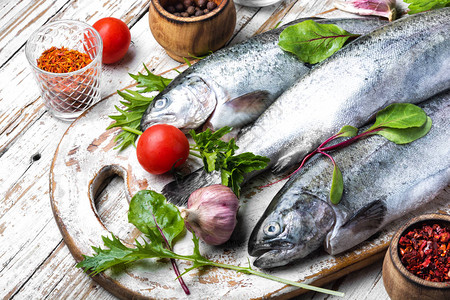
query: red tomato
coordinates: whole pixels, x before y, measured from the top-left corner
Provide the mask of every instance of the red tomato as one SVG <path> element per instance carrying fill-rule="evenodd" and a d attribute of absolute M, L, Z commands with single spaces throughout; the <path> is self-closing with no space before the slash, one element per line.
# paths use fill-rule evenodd
<path fill-rule="evenodd" d="M 138 160 L 143 168 L 150 173 L 155 174 L 161 174 L 170 170 L 174 167 L 178 167 L 185 162 L 189 154 L 189 143 L 187 137 L 177 128 L 171 125 L 163 124 L 157 124 L 148 128 L 139 138 L 136 151 Z"/>
<path fill-rule="evenodd" d="M 124 57 L 129 47 L 131 40 L 131 35 L 127 25 L 122 21 L 116 18 L 109 17 L 98 20 L 93 26 L 99 33 L 102 39 L 103 43 L 103 49 L 102 62 L 105 64 L 109 64 L 114 63 L 118 61 Z"/>

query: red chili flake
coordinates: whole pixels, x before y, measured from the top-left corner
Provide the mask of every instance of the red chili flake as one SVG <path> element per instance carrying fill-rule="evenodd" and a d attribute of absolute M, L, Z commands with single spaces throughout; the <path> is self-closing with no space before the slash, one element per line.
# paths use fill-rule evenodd
<path fill-rule="evenodd" d="M 75 71 L 80 69 L 88 65 L 92 60 L 89 55 L 75 50 L 70 50 L 64 47 L 60 48 L 52 47 L 49 49 L 44 51 L 41 55 L 37 60 L 37 64 L 38 68 L 48 72 L 57 73 L 66 73 Z"/>
<path fill-rule="evenodd" d="M 399 251 L 401 260 L 405 267 L 412 273 L 420 278 L 430 281 L 437 282 L 450 282 L 450 224 L 444 226 L 437 224 L 429 225 L 423 224 L 421 226 L 408 232 L 399 238 Z"/>

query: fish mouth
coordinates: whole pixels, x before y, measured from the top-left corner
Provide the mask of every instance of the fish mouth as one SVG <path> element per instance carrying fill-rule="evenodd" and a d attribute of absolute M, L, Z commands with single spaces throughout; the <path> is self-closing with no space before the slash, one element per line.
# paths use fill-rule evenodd
<path fill-rule="evenodd" d="M 170 114 L 167 114 L 162 117 L 160 116 L 156 116 L 149 119 L 151 120 L 144 120 L 144 118 L 141 122 L 141 129 L 145 131 L 145 130 L 154 125 L 161 124 L 167 124 L 175 126 L 177 121 L 177 117 L 174 115 Z"/>
<path fill-rule="evenodd" d="M 291 255 L 291 250 L 294 248 L 288 248 L 284 249 L 274 249 L 268 250 L 263 253 L 256 258 L 253 263 L 254 266 L 260 268 L 265 269 L 283 266 L 286 265 L 286 257 L 288 260 Z"/>
<path fill-rule="evenodd" d="M 273 241 L 275 242 L 258 243 L 253 245 L 249 245 L 248 251 L 251 256 L 258 256 L 260 257 L 265 255 L 266 253 L 274 251 L 285 251 L 290 250 L 294 248 L 294 244 L 290 242 L 284 241 Z"/>

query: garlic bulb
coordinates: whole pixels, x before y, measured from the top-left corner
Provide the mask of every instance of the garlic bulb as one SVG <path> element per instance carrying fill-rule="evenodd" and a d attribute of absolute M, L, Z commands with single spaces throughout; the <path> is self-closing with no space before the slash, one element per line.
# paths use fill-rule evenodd
<path fill-rule="evenodd" d="M 384 17 L 388 18 L 390 22 L 396 18 L 396 0 L 335 0 L 334 3 L 335 7 L 341 10 L 346 11 L 352 13 L 363 15 L 372 15 Z"/>
<path fill-rule="evenodd" d="M 230 237 L 236 225 L 236 217 L 239 206 L 239 200 L 230 188 L 217 184 L 195 190 L 190 196 L 188 200 L 188 209 L 181 209 L 181 215 L 187 224 L 187 228 L 192 231 L 202 240 L 208 244 L 213 245 L 219 245 L 225 243 Z"/>

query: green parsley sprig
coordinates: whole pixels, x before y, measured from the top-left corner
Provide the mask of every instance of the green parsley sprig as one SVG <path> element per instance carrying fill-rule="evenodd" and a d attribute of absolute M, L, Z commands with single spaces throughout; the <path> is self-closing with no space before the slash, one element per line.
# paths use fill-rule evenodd
<path fill-rule="evenodd" d="M 235 151 L 239 148 L 235 143 L 234 138 L 227 142 L 222 141 L 221 138 L 233 129 L 229 127 L 224 127 L 214 132 L 209 129 L 197 134 L 193 129 L 189 133 L 196 144 L 191 147 L 191 151 L 199 152 L 199 157 L 203 160 L 204 167 L 207 172 L 220 171 L 222 184 L 231 188 L 235 194 L 239 197 L 240 193 L 240 187 L 244 179 L 244 174 L 257 170 L 264 169 L 270 160 L 269 158 L 253 154 L 248 152 L 235 155 Z"/>

